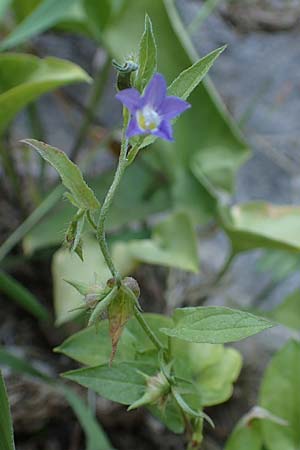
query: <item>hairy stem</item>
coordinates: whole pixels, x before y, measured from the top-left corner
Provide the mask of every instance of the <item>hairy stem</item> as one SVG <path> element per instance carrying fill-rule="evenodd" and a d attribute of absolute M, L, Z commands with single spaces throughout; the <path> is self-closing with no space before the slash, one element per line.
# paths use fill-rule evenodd
<path fill-rule="evenodd" d="M 159 351 L 164 350 L 163 344 L 160 341 L 157 337 L 153 332 L 145 320 L 142 314 L 136 306 L 135 311 L 135 316 L 141 326 L 149 338 L 153 343 L 155 346 Z"/>
<path fill-rule="evenodd" d="M 109 269 L 113 276 L 116 280 L 119 287 L 121 283 L 121 277 L 114 265 L 109 250 L 106 239 L 105 232 L 105 223 L 107 215 L 124 172 L 125 171 L 127 159 L 126 159 L 128 144 L 128 140 L 123 138 L 117 169 L 112 183 L 108 191 L 104 201 L 101 209 L 97 226 L 97 239 L 104 257 L 106 263 Z"/>

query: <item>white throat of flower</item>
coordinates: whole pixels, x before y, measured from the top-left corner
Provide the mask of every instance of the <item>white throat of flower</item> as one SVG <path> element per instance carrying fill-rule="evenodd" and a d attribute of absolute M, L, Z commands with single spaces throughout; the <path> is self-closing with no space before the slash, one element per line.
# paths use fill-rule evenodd
<path fill-rule="evenodd" d="M 146 131 L 156 131 L 161 123 L 161 119 L 159 115 L 151 106 L 147 105 L 142 109 L 137 111 L 136 114 L 137 123 L 141 130 Z"/>

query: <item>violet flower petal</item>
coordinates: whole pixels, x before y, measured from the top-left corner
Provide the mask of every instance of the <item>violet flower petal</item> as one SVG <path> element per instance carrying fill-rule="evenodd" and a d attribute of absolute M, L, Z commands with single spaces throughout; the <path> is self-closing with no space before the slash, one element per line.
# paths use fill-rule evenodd
<path fill-rule="evenodd" d="M 134 117 L 133 115 L 128 125 L 126 132 L 126 137 L 129 138 L 134 136 L 137 135 L 145 134 L 145 132 L 139 128 L 135 115 Z"/>
<path fill-rule="evenodd" d="M 159 112 L 162 117 L 169 120 L 174 118 L 182 113 L 186 110 L 192 106 L 187 102 L 175 96 L 169 96 L 164 99 L 164 100 L 160 107 Z"/>
<path fill-rule="evenodd" d="M 148 105 L 152 106 L 156 110 L 158 110 L 165 99 L 167 93 L 167 89 L 166 82 L 164 78 L 160 73 L 156 73 L 152 78 L 146 88 L 143 97 L 142 102 L 143 100 L 143 106 Z"/>
<path fill-rule="evenodd" d="M 168 120 L 162 120 L 162 121 L 158 129 L 158 130 L 155 131 L 150 134 L 152 134 L 168 141 L 174 141 L 173 134 L 173 132 L 171 124 Z"/>
<path fill-rule="evenodd" d="M 122 90 L 116 95 L 116 97 L 130 112 L 134 114 L 135 113 L 137 109 L 139 109 L 141 102 L 141 98 L 140 94 L 138 90 L 134 88 L 130 88 Z"/>

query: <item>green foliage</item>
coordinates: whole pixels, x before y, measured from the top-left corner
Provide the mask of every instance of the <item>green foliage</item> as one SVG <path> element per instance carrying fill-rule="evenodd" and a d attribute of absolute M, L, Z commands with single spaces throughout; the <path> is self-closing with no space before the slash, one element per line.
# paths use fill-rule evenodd
<path fill-rule="evenodd" d="M 275 321 L 295 330 L 300 331 L 300 290 L 298 289 L 292 293 L 285 298 L 282 303 L 277 306 L 276 308 L 269 312 L 268 311 L 268 316 Z"/>
<path fill-rule="evenodd" d="M 273 358 L 265 373 L 260 392 L 260 405 L 273 414 L 287 421 L 287 426 L 280 426 L 267 420 L 262 422 L 262 433 L 265 445 L 271 450 L 296 450 L 300 445 L 300 430 L 299 426 L 300 408 L 300 345 L 298 341 L 290 340 Z"/>
<path fill-rule="evenodd" d="M 300 224 L 300 208 L 296 206 L 279 206 L 261 202 L 252 202 L 247 204 L 236 205 L 231 208 L 220 208 L 220 213 L 222 225 L 230 238 L 232 242 L 233 252 L 239 252 L 257 248 L 269 248 L 281 250 L 300 251 L 300 240 L 298 231 Z"/>
<path fill-rule="evenodd" d="M 31 55 L 6 53 L 0 55 L 0 70 L 1 74 L 0 87 L 0 135 L 4 131 L 16 114 L 23 109 L 26 105 L 39 97 L 45 93 L 69 84 L 79 82 L 89 82 L 90 78 L 83 69 L 70 62 L 51 57 L 41 59 Z"/>
<path fill-rule="evenodd" d="M 3 378 L 1 371 L 0 372 L 0 438 L 1 436 L 0 443 L 0 450 L 15 450 L 13 438 L 13 430 L 10 412 L 8 400 L 5 386 Z"/>
<path fill-rule="evenodd" d="M 226 443 L 225 450 L 240 450 L 244 449 L 259 450 L 263 450 L 263 442 L 258 423 L 251 423 L 251 425 L 241 426 L 237 426 Z"/>
<path fill-rule="evenodd" d="M 145 388 L 145 380 L 140 371 L 149 375 L 154 375 L 156 368 L 148 364 L 135 362 L 136 363 L 122 363 L 118 364 L 114 363 L 110 368 L 107 364 L 100 366 L 80 369 L 67 372 L 63 374 L 64 377 L 80 384 L 94 391 L 105 398 L 122 404 L 129 405 L 137 401 L 143 395 Z"/>
<path fill-rule="evenodd" d="M 221 179 L 221 190 L 226 185 L 232 188 L 236 170 L 248 158 L 248 151 L 236 128 L 232 123 L 210 83 L 205 83 L 198 86 L 191 95 L 189 100 L 193 107 L 180 118 L 175 127 L 175 143 L 170 144 L 161 141 L 156 143 L 147 157 L 162 169 L 169 178 L 172 196 L 171 200 L 174 207 L 189 213 L 196 223 L 205 223 L 215 213 L 215 201 L 203 182 L 194 176 L 191 169 L 193 162 L 194 155 L 204 151 L 200 169 L 207 178 L 218 181 L 220 177 L 220 161 L 229 161 L 233 163 L 226 170 L 226 180 Z M 184 48 L 191 49 L 192 45 L 185 29 L 176 22 L 172 28 L 173 17 L 169 6 L 165 8 L 163 1 L 141 0 L 137 3 L 133 0 L 128 0 L 123 11 L 105 30 L 103 34 L 103 41 L 113 57 L 120 60 L 132 52 L 136 48 L 141 34 L 145 10 L 149 15 L 154 25 L 154 30 L 158 31 L 156 38 L 158 53 L 158 70 L 163 73 L 169 83 L 177 78 L 179 74 L 197 60 L 194 48 L 192 58 Z M 215 170 L 206 160 L 205 155 L 211 162 L 211 154 L 217 148 L 220 156 Z M 203 67 L 199 72 L 198 82 L 201 77 Z M 208 57 L 213 58 L 217 54 L 213 54 Z"/>
<path fill-rule="evenodd" d="M 135 82 L 136 87 L 141 93 L 145 87 L 148 83 L 156 71 L 157 65 L 157 49 L 151 21 L 148 15 L 146 13 L 145 20 L 145 28 L 140 42 L 138 60 L 138 66 L 139 66 Z"/>
<path fill-rule="evenodd" d="M 4 39 L 0 45 L 0 51 L 9 49 L 26 41 L 35 35 L 44 31 L 51 27 L 61 20 L 71 8 L 75 0 L 44 0 L 20 23 L 12 32 L 9 36 Z"/>
<path fill-rule="evenodd" d="M 56 169 L 60 176 L 64 185 L 70 192 L 77 207 L 84 210 L 89 210 L 98 209 L 100 205 L 93 192 L 85 182 L 79 169 L 68 157 L 65 153 L 58 149 L 38 141 L 31 139 L 25 139 L 23 142 L 31 147 L 41 155 L 43 159 Z"/>
<path fill-rule="evenodd" d="M 11 0 L 2 0 L 0 4 L 0 20 L 2 20 L 2 19 L 5 14 L 8 7 L 11 3 Z"/>
<path fill-rule="evenodd" d="M 273 324 L 266 319 L 238 310 L 222 307 L 189 307 L 176 309 L 174 316 L 174 320 L 175 324 L 173 328 L 164 328 L 160 331 L 171 337 L 175 337 L 189 342 L 208 343 L 216 344 L 237 341 L 258 333 L 273 326 Z"/>
<path fill-rule="evenodd" d="M 99 423 L 97 422 L 95 417 L 92 412 L 85 404 L 77 394 L 67 387 L 62 385 L 60 388 L 64 394 L 65 397 L 75 413 L 78 418 L 81 425 L 85 432 L 86 436 L 86 450 L 114 450 L 107 438 Z"/>
<path fill-rule="evenodd" d="M 197 252 L 197 241 L 194 228 L 188 216 L 184 213 L 178 212 L 168 217 L 154 227 L 151 239 L 133 241 L 128 243 L 128 250 L 133 258 L 139 261 L 148 263 L 180 268 L 189 271 L 197 273 L 199 270 L 199 262 Z"/>
<path fill-rule="evenodd" d="M 25 287 L 9 275 L 0 270 L 0 291 L 18 303 L 19 305 L 32 314 L 39 320 L 48 320 L 49 318 L 48 312 L 45 307 L 43 307 L 34 295 Z"/>

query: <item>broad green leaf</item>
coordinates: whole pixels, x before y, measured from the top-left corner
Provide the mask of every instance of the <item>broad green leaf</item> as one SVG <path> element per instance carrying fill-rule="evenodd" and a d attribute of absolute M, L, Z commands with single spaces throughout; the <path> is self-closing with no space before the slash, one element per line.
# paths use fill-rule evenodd
<path fill-rule="evenodd" d="M 1 75 L 0 84 L 0 134 L 2 133 L 16 114 L 24 108 L 27 104 L 36 99 L 43 94 L 69 84 L 79 82 L 89 82 L 90 79 L 86 72 L 78 66 L 70 62 L 51 57 L 41 59 L 31 55 L 8 53 L 0 54 L 0 71 Z"/>
<path fill-rule="evenodd" d="M 174 95 L 186 100 L 197 86 L 198 86 L 210 69 L 215 61 L 225 49 L 226 45 L 220 48 L 213 51 L 193 64 L 193 65 L 181 72 L 175 80 L 171 84 L 168 88 L 168 95 Z"/>
<path fill-rule="evenodd" d="M 86 365 L 93 366 L 108 364 L 112 349 L 109 333 L 108 321 L 103 319 L 97 326 L 89 327 L 71 336 L 63 342 L 60 346 L 56 347 L 54 351 L 57 352 L 62 353 L 79 362 Z M 114 362 L 131 361 L 135 359 L 136 347 L 136 338 L 125 328 L 120 340 L 115 357 Z"/>
<path fill-rule="evenodd" d="M 148 263 L 180 268 L 189 271 L 197 273 L 199 270 L 199 262 L 197 252 L 197 241 L 194 228 L 188 216 L 184 213 L 178 212 L 170 216 L 157 225 L 153 230 L 152 239 L 135 241 L 129 244 L 129 250 L 131 255 L 139 261 Z"/>
<path fill-rule="evenodd" d="M 281 426 L 275 423 L 268 421 L 263 421 L 261 425 L 265 445 L 271 450 L 297 450 L 300 446 L 300 429 L 299 425 L 300 409 L 300 345 L 298 341 L 290 340 L 272 359 L 265 373 L 260 392 L 260 405 L 275 415 L 287 421 L 288 426 Z"/>
<path fill-rule="evenodd" d="M 94 391 L 105 398 L 122 404 L 129 405 L 141 398 L 145 390 L 145 379 L 139 371 L 141 371 L 149 375 L 154 375 L 157 368 L 141 363 L 136 362 L 134 363 L 129 363 L 113 364 L 111 368 L 107 365 L 104 365 L 90 368 L 86 368 L 70 371 L 63 374 L 64 377 L 80 384 Z"/>
<path fill-rule="evenodd" d="M 286 297 L 282 303 L 272 311 L 268 311 L 267 315 L 273 320 L 293 329 L 300 330 L 300 291 L 298 288 L 296 291 Z"/>
<path fill-rule="evenodd" d="M 1 436 L 0 443 L 0 450 L 15 450 L 13 435 L 13 430 L 8 400 L 5 386 L 3 378 L 1 371 L 0 372 L 0 438 Z"/>
<path fill-rule="evenodd" d="M 52 262 L 52 272 L 54 287 L 54 300 L 56 319 L 56 324 L 59 325 L 77 316 L 79 311 L 71 312 L 72 309 L 82 306 L 82 296 L 69 284 L 63 280 L 74 280 L 85 283 L 92 284 L 95 282 L 95 273 L 99 282 L 104 284 L 111 276 L 109 270 L 105 263 L 96 239 L 86 238 L 83 242 L 85 257 L 83 262 L 79 259 L 77 255 L 70 253 L 67 249 L 62 248 L 55 253 Z M 121 265 L 113 250 L 113 258 L 117 267 L 124 276 L 131 272 L 133 265 L 130 257 L 124 262 L 124 255 L 122 255 Z"/>
<path fill-rule="evenodd" d="M 256 248 L 271 248 L 281 250 L 300 251 L 300 237 L 299 233 L 300 221 L 300 208 L 296 206 L 288 206 L 274 205 L 263 202 L 252 202 L 233 206 L 230 208 L 220 208 L 220 217 L 224 228 L 232 242 L 233 252 L 239 252 L 249 250 Z"/>
<path fill-rule="evenodd" d="M 172 328 L 164 328 L 160 331 L 171 337 L 175 337 L 189 342 L 208 343 L 216 344 L 237 341 L 258 333 L 266 329 L 273 327 L 274 324 L 263 318 L 245 312 L 224 307 L 188 307 L 186 308 L 180 308 L 175 310 L 174 317 L 175 326 Z"/>
<path fill-rule="evenodd" d="M 42 306 L 35 296 L 31 292 L 12 277 L 0 270 L 0 292 L 4 293 L 8 297 L 16 302 L 23 308 L 40 320 L 48 320 L 49 316 L 48 312 L 44 306 Z"/>
<path fill-rule="evenodd" d="M 162 412 L 158 407 L 151 405 L 146 406 L 154 416 L 159 420 L 169 429 L 173 432 L 177 434 L 182 434 L 185 429 L 185 425 L 183 419 L 182 414 L 173 396 L 167 403 Z"/>
<path fill-rule="evenodd" d="M 231 397 L 233 390 L 233 384 L 237 379 L 242 368 L 242 358 L 239 352 L 232 348 L 224 348 L 222 358 L 215 364 L 208 367 L 197 375 L 197 385 L 199 389 L 202 406 L 213 406 L 225 402 Z"/>
<path fill-rule="evenodd" d="M 150 17 L 146 13 L 145 20 L 145 27 L 144 32 L 141 39 L 139 49 L 138 64 L 139 66 L 135 83 L 136 87 L 141 93 L 152 77 L 156 70 L 157 64 L 157 51 L 156 44 L 151 21 Z"/>
<path fill-rule="evenodd" d="M 263 450 L 263 440 L 260 431 L 259 425 L 256 421 L 250 425 L 242 427 L 238 425 L 234 430 L 226 443 L 225 450 L 241 450 L 245 449 L 250 450 Z"/>
<path fill-rule="evenodd" d="M 75 413 L 81 425 L 85 432 L 86 436 L 86 450 L 114 450 L 108 439 L 104 431 L 100 425 L 97 421 L 91 410 L 82 400 L 78 395 L 66 386 L 62 386 L 60 387 L 65 397 Z"/>
<path fill-rule="evenodd" d="M 79 362 L 86 365 L 92 366 L 108 364 L 111 352 L 111 341 L 109 335 L 108 320 L 102 320 L 97 327 L 89 327 L 67 338 L 59 347 L 55 348 L 55 352 L 62 353 Z M 155 350 L 155 354 L 153 360 L 157 359 L 157 352 L 152 342 L 144 332 L 135 318 L 132 318 L 125 327 L 121 337 L 119 343 L 115 358 L 114 363 L 130 361 L 137 359 L 143 358 L 143 354 L 146 358 L 151 350 Z M 145 319 L 151 328 L 158 336 L 162 343 L 167 346 L 167 337 L 158 331 L 163 326 L 169 326 L 173 323 L 169 317 L 156 314 L 144 314 Z"/>
<path fill-rule="evenodd" d="M 31 147 L 39 153 L 43 159 L 56 169 L 60 176 L 63 184 L 70 192 L 79 208 L 85 210 L 91 210 L 100 208 L 100 205 L 93 192 L 88 186 L 84 180 L 80 170 L 68 157 L 65 153 L 58 149 L 36 140 L 32 139 L 27 139 L 21 142 L 23 142 Z"/>
<path fill-rule="evenodd" d="M 221 403 L 229 399 L 232 394 L 233 388 L 233 384 L 236 380 L 240 372 L 242 365 L 242 359 L 240 353 L 234 349 L 230 348 L 226 348 L 220 344 L 207 344 L 189 343 L 176 339 L 172 339 L 172 355 L 174 355 L 174 364 L 176 376 L 186 379 L 193 379 L 197 386 L 199 398 L 201 406 L 210 406 Z"/>
<path fill-rule="evenodd" d="M 0 45 L 0 51 L 9 49 L 26 41 L 35 35 L 44 31 L 53 26 L 65 16 L 74 4 L 74 0 L 43 0 L 33 11 L 30 15 L 25 18 L 23 22 L 16 27 L 9 36 L 4 39 Z"/>
<path fill-rule="evenodd" d="M 237 129 L 233 124 L 225 109 L 211 84 L 205 81 L 194 90 L 189 99 L 193 107 L 179 118 L 175 127 L 175 142 L 170 144 L 159 140 L 154 145 L 149 156 L 167 175 L 171 181 L 172 193 L 178 194 L 172 198 L 175 209 L 179 198 L 181 209 L 184 202 L 189 202 L 189 210 L 198 223 L 204 223 L 214 215 L 215 205 L 205 186 L 190 173 L 193 155 L 204 150 L 209 157 L 208 149 L 224 149 L 220 159 L 233 161 L 230 178 L 234 179 L 236 168 L 236 161 L 243 162 L 248 156 L 248 151 Z M 157 33 L 156 37 L 158 52 L 158 70 L 166 77 L 168 85 L 184 70 L 188 68 L 199 59 L 182 24 L 175 21 L 173 12 L 174 8 L 170 2 L 147 0 L 127 0 L 125 10 L 105 29 L 103 40 L 113 57 L 119 60 L 137 49 L 142 30 L 145 11 L 147 11 Z M 183 193 L 184 186 L 190 187 L 188 181 L 191 176 L 201 189 L 197 190 L 193 185 L 193 202 L 189 200 L 189 192 Z M 209 175 L 216 178 L 211 168 Z M 219 163 L 216 169 L 218 173 L 220 168 Z"/>

